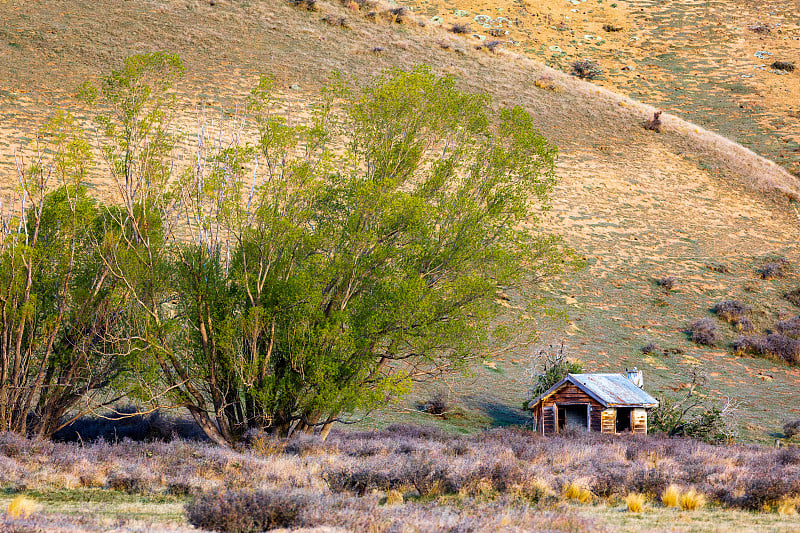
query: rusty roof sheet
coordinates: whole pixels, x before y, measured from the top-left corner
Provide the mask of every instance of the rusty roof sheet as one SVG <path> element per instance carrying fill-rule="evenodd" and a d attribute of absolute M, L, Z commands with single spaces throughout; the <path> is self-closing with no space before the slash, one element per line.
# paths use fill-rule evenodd
<path fill-rule="evenodd" d="M 568 378 L 597 397 L 600 401 L 608 406 L 630 405 L 637 406 L 654 406 L 658 404 L 657 400 L 621 374 L 569 374 Z"/>

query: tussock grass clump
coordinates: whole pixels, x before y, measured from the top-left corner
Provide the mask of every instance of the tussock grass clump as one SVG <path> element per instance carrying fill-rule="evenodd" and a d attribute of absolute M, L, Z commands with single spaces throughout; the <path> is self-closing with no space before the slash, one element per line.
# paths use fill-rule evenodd
<path fill-rule="evenodd" d="M 570 482 L 564 489 L 563 494 L 565 498 L 583 503 L 590 503 L 594 498 L 594 494 L 590 491 L 575 482 Z"/>
<path fill-rule="evenodd" d="M 800 497 L 783 497 L 778 503 L 777 507 L 777 511 L 780 516 L 793 516 L 798 514 L 798 507 L 800 507 Z"/>
<path fill-rule="evenodd" d="M 706 499 L 704 495 L 698 492 L 696 489 L 692 488 L 680 496 L 679 500 L 680 508 L 682 509 L 691 511 L 698 510 L 704 507 L 706 503 Z"/>
<path fill-rule="evenodd" d="M 712 307 L 712 311 L 721 319 L 727 322 L 733 323 L 737 322 L 748 315 L 751 311 L 750 307 L 736 300 L 725 300 L 716 304 Z"/>
<path fill-rule="evenodd" d="M 589 80 L 594 80 L 602 75 L 602 69 L 596 61 L 584 59 L 582 60 L 577 60 L 571 63 L 572 74 L 582 79 Z"/>
<path fill-rule="evenodd" d="M 398 490 L 394 489 L 390 489 L 386 494 L 386 505 L 395 505 L 404 503 L 404 497 L 402 493 Z"/>
<path fill-rule="evenodd" d="M 36 502 L 21 495 L 20 495 L 11 500 L 7 509 L 7 514 L 11 517 L 15 519 L 21 518 L 26 519 L 36 511 Z"/>
<path fill-rule="evenodd" d="M 644 495 L 637 493 L 629 493 L 625 499 L 627 510 L 634 513 L 639 513 L 644 509 L 645 499 Z"/>
<path fill-rule="evenodd" d="M 665 490 L 661 497 L 661 500 L 664 505 L 669 508 L 678 507 L 680 502 L 680 496 L 681 496 L 679 488 L 675 485 L 671 483 Z"/>
<path fill-rule="evenodd" d="M 688 332 L 691 341 L 699 345 L 715 346 L 718 340 L 719 335 L 717 326 L 713 321 L 707 318 L 703 318 L 694 321 L 689 325 Z"/>
<path fill-rule="evenodd" d="M 199 496 L 187 505 L 185 510 L 188 522 L 201 529 L 232 533 L 252 533 L 284 527 L 292 527 L 299 524 L 299 516 L 301 505 L 299 499 L 287 493 L 271 491 L 256 491 L 240 490 L 221 493 L 207 493 Z"/>

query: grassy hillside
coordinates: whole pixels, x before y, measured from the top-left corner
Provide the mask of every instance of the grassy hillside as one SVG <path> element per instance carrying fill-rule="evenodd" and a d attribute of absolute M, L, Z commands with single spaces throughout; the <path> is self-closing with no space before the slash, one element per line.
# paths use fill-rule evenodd
<path fill-rule="evenodd" d="M 736 144 L 671 115 L 664 114 L 661 135 L 641 128 L 654 108 L 558 72 L 506 48 L 477 50 L 474 36 L 454 36 L 425 16 L 391 14 L 392 5 L 363 8 L 319 1 L 314 12 L 279 0 L 153 0 L 145 2 L 43 0 L 36 2 L 3 1 L 0 19 L 0 182 L 7 196 L 15 185 L 14 148 L 31 140 L 39 124 L 58 106 L 83 114 L 73 95 L 80 82 L 112 70 L 126 55 L 165 49 L 181 55 L 188 73 L 179 91 L 190 117 L 199 106 L 222 113 L 240 101 L 263 71 L 277 77 L 286 106 L 293 106 L 315 92 L 334 68 L 366 81 L 384 69 L 424 63 L 458 78 L 461 88 L 489 92 L 498 104 L 521 105 L 534 116 L 538 129 L 560 147 L 559 183 L 548 222 L 589 262 L 585 270 L 522 288 L 523 292 L 544 296 L 568 315 L 568 320 L 539 321 L 542 345 L 564 341 L 588 371 L 616 371 L 635 364 L 644 369 L 649 389 L 671 393 L 696 368 L 708 375 L 713 393 L 731 397 L 739 404 L 740 425 L 749 437 L 767 441 L 784 418 L 800 418 L 800 369 L 766 360 L 734 357 L 722 342 L 718 348 L 698 348 L 681 332 L 694 317 L 710 316 L 709 308 L 721 299 L 738 298 L 753 307 L 755 324 L 763 329 L 800 311 L 780 295 L 800 285 L 800 247 L 799 180 L 777 165 Z M 487 365 L 478 365 L 472 377 L 448 378 L 365 422 L 382 426 L 392 420 L 430 420 L 413 407 L 437 389 L 448 389 L 464 416 L 446 422 L 466 430 L 520 418 L 518 407 L 525 397 L 527 360 L 538 346 L 499 347 Z M 791 266 L 785 278 L 761 281 L 755 270 L 767 257 L 784 256 Z M 667 295 L 654 281 L 670 275 L 677 277 L 675 289 Z M 643 356 L 640 347 L 653 341 L 669 354 Z M 92 183 L 100 196 L 109 193 L 101 172 Z M 661 106 L 657 92 L 630 91 Z M 734 115 L 719 113 L 732 119 L 723 131 L 738 131 Z M 721 323 L 727 343 L 737 334 Z M 707 268 L 708 264 L 725 265 L 726 274 Z M 797 71 L 780 79 L 795 80 Z M 532 19 L 525 28 L 538 28 Z"/>
<path fill-rule="evenodd" d="M 604 72 L 598 83 L 652 104 L 723 134 L 782 164 L 795 173 L 800 173 L 800 109 L 797 96 L 800 92 L 800 71 L 787 72 L 770 67 L 776 61 L 798 62 L 800 51 L 800 27 L 795 3 L 766 0 L 719 1 L 673 0 L 582 0 L 554 2 L 545 0 L 509 1 L 464 0 L 457 2 L 413 0 L 407 3 L 434 25 L 469 24 L 471 37 L 477 42 L 499 40 L 512 49 L 550 65 L 568 70 L 572 60 L 588 58 L 598 61 Z"/>

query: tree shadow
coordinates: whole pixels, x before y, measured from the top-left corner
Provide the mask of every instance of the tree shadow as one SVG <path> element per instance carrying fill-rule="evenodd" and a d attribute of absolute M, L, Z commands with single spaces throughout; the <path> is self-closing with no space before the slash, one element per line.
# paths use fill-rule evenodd
<path fill-rule="evenodd" d="M 529 423 L 529 416 L 526 411 L 501 402 L 493 399 L 472 397 L 464 399 L 472 407 L 484 413 L 491 421 L 490 427 L 499 427 L 516 425 L 521 426 Z"/>

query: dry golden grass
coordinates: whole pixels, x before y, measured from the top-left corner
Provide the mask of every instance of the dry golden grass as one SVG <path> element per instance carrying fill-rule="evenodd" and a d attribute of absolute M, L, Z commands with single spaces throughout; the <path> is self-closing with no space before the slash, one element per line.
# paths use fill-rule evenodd
<path fill-rule="evenodd" d="M 685 510 L 694 511 L 703 508 L 707 502 L 705 496 L 693 488 L 681 495 L 679 501 L 681 509 Z"/>
<path fill-rule="evenodd" d="M 392 489 L 386 492 L 386 505 L 395 505 L 404 503 L 404 495 L 398 490 Z"/>
<path fill-rule="evenodd" d="M 673 485 L 669 485 L 665 490 L 661 498 L 662 503 L 668 508 L 673 507 L 678 507 L 680 498 L 680 491 L 677 486 Z"/>
<path fill-rule="evenodd" d="M 778 502 L 777 510 L 778 514 L 782 517 L 787 516 L 793 516 L 798 514 L 798 507 L 800 507 L 800 497 L 785 497 Z"/>
<path fill-rule="evenodd" d="M 638 513 L 642 512 L 645 503 L 645 499 L 644 495 L 637 493 L 631 493 L 627 495 L 625 500 L 627 509 L 629 512 Z"/>
<path fill-rule="evenodd" d="M 36 511 L 36 502 L 21 495 L 14 498 L 10 503 L 7 509 L 7 514 L 14 519 L 27 518 Z"/>
<path fill-rule="evenodd" d="M 594 498 L 594 493 L 574 482 L 572 482 L 566 486 L 564 490 L 564 496 L 568 499 L 577 501 L 581 503 L 590 503 Z"/>

